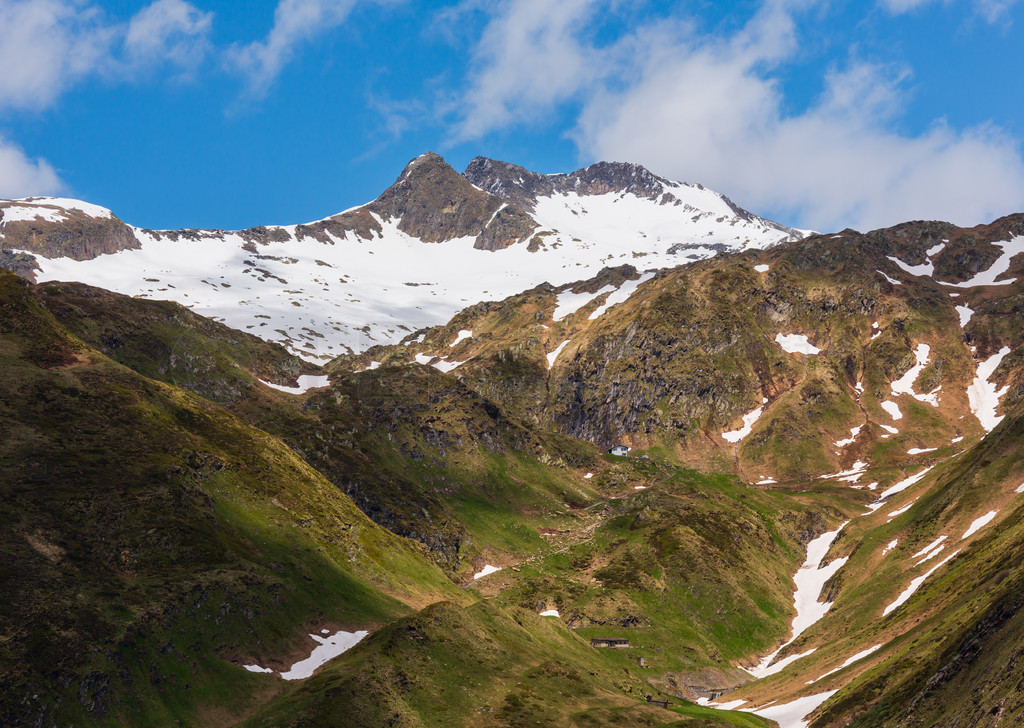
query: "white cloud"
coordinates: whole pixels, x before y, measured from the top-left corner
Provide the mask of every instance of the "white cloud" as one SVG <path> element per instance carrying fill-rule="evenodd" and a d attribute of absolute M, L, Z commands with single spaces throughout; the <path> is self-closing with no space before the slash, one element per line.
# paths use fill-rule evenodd
<path fill-rule="evenodd" d="M 163 61 L 167 61 L 186 69 L 194 69 L 203 59 L 211 46 L 208 38 L 212 25 L 213 13 L 203 13 L 192 4 L 181 0 L 157 0 L 131 17 L 124 39 L 124 50 L 128 65 L 135 68 Z"/>
<path fill-rule="evenodd" d="M 62 192 L 64 187 L 54 169 L 44 160 L 33 160 L 28 158 L 20 148 L 0 137 L 0 198 L 11 198 L 38 195 L 52 195 Z"/>
<path fill-rule="evenodd" d="M 908 70 L 855 62 L 825 74 L 822 96 L 804 110 L 792 113 L 777 78 L 800 51 L 800 38 L 792 15 L 797 2 L 769 1 L 743 28 L 727 36 L 699 37 L 686 24 L 640 28 L 615 41 L 622 53 L 596 54 L 580 27 L 595 11 L 594 3 L 579 1 L 575 18 L 555 17 L 549 30 L 509 36 L 508 47 L 477 51 L 490 64 L 475 75 L 463 101 L 466 114 L 456 127 L 466 135 L 529 120 L 567 100 L 578 98 L 581 108 L 572 134 L 584 158 L 639 162 L 668 177 L 699 182 L 728 195 L 753 211 L 782 218 L 783 222 L 825 230 L 849 226 L 867 229 L 918 218 L 945 219 L 970 225 L 1024 208 L 1024 164 L 1016 141 L 992 125 L 958 131 L 939 119 L 921 134 L 898 132 Z M 558 58 L 560 53 L 587 65 L 586 71 L 569 71 L 553 79 L 544 77 L 546 64 L 515 63 L 507 58 Z M 516 8 L 532 7 L 536 0 L 516 0 L 493 19 L 494 28 L 506 24 Z M 501 44 L 502 38 L 486 31 L 480 43 Z"/>
<path fill-rule="evenodd" d="M 247 76 L 251 92 L 258 97 L 264 95 L 301 44 L 344 23 L 358 0 L 280 0 L 275 10 L 273 27 L 265 39 L 232 48 L 227 55 L 229 64 Z"/>
<path fill-rule="evenodd" d="M 36 109 L 48 106 L 69 86 L 95 70 L 108 53 L 113 40 L 111 31 L 101 23 L 97 9 L 64 0 L 0 0 L 0 66 L 4 71 L 0 76 L 0 108 L 9 107 Z"/>
<path fill-rule="evenodd" d="M 39 109 L 48 107 L 69 87 L 89 76 L 98 75 L 114 79 L 132 75 L 165 62 L 188 67 L 196 64 L 204 51 L 212 16 L 201 12 L 183 0 L 159 0 L 142 9 L 127 23 L 112 22 L 98 6 L 77 0 L 0 0 L 0 69 L 0 108 Z"/>
<path fill-rule="evenodd" d="M 556 104 L 597 80 L 609 66 L 609 58 L 596 48 L 583 45 L 578 37 L 605 3 L 601 0 L 518 0 L 503 3 L 477 43 L 471 61 L 471 67 L 478 69 L 471 77 L 470 88 L 461 101 L 464 113 L 455 134 L 462 139 L 475 139 L 490 131 L 526 117 L 535 118 Z"/>

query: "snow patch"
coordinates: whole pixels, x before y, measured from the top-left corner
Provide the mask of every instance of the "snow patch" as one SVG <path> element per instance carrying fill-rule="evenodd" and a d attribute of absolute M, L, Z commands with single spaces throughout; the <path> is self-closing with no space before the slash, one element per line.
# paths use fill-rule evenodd
<path fill-rule="evenodd" d="M 552 368 L 555 361 L 561 352 L 568 343 L 570 343 L 571 339 L 567 339 L 560 344 L 551 352 L 546 355 L 547 361 L 547 367 L 549 371 Z"/>
<path fill-rule="evenodd" d="M 487 564 L 479 571 L 474 574 L 473 579 L 474 581 L 496 572 L 502 570 L 502 567 L 498 567 Z"/>
<path fill-rule="evenodd" d="M 805 561 L 794 577 L 796 588 L 794 595 L 794 604 L 797 613 L 792 622 L 790 639 L 774 652 L 762 659 L 758 666 L 747 671 L 759 678 L 778 672 L 771 663 L 777 655 L 807 629 L 822 618 L 832 606 L 831 602 L 818 602 L 824 584 L 847 562 L 847 557 L 835 559 L 823 568 L 821 564 L 831 546 L 847 523 L 843 523 L 837 530 L 824 533 L 809 542 Z"/>
<path fill-rule="evenodd" d="M 915 499 L 906 505 L 887 514 L 889 522 L 907 511 L 915 504 L 917 499 Z"/>
<path fill-rule="evenodd" d="M 915 349 L 915 365 L 898 380 L 891 383 L 891 392 L 896 396 L 905 394 L 936 407 L 938 406 L 937 395 L 941 388 L 937 388 L 928 394 L 919 394 L 915 393 L 913 385 L 927 365 L 930 354 L 930 346 L 921 342 Z M 899 418 L 894 416 L 894 420 Z"/>
<path fill-rule="evenodd" d="M 897 599 L 886 607 L 883 611 L 883 616 L 886 616 L 910 599 L 910 598 L 929 576 L 936 572 L 939 568 L 947 563 L 959 554 L 959 550 L 944 559 L 923 575 L 912 580 L 909 586 L 901 593 Z"/>
<path fill-rule="evenodd" d="M 326 637 L 311 634 L 310 637 L 319 644 L 313 651 L 308 658 L 294 664 L 289 671 L 281 673 L 281 677 L 286 680 L 294 680 L 307 678 L 311 676 L 317 668 L 350 649 L 368 635 L 367 631 L 348 632 L 341 631 Z"/>
<path fill-rule="evenodd" d="M 998 281 L 994 280 L 1009 270 L 1013 257 L 1020 253 L 1024 252 L 1024 236 L 1013 237 L 1010 241 L 998 242 L 993 242 L 993 244 L 1003 249 L 1002 255 L 985 271 L 981 272 L 971 279 L 961 283 L 943 283 L 943 285 L 961 288 L 969 288 L 979 286 L 1002 285 L 1008 285 L 1016 282 L 1015 278 Z"/>
<path fill-rule="evenodd" d="M 879 505 L 888 498 L 912 486 L 924 478 L 935 466 L 932 465 L 913 475 L 891 486 L 881 493 L 876 501 Z"/>
<path fill-rule="evenodd" d="M 807 355 L 815 355 L 819 353 L 820 349 L 811 344 L 806 335 L 792 334 L 789 335 L 777 334 L 774 341 L 779 344 L 782 349 L 788 353 L 801 353 Z"/>
<path fill-rule="evenodd" d="M 460 330 L 457 335 L 456 339 L 450 344 L 450 347 L 453 348 L 457 345 L 463 340 L 469 338 L 473 336 L 473 330 Z"/>
<path fill-rule="evenodd" d="M 915 455 L 922 454 L 935 451 L 938 448 L 911 448 L 906 452 L 910 455 Z"/>
<path fill-rule="evenodd" d="M 834 690 L 815 695 L 799 698 L 789 703 L 744 711 L 753 713 L 767 719 L 776 721 L 780 728 L 807 728 L 808 724 L 807 717 L 838 691 Z"/>
<path fill-rule="evenodd" d="M 892 278 L 883 272 L 876 269 L 876 272 L 883 276 L 887 281 L 893 285 L 901 285 L 901 282 L 897 280 Z"/>
<path fill-rule="evenodd" d="M 297 379 L 297 386 L 293 387 L 280 385 L 265 381 L 261 379 L 260 382 L 267 386 L 280 391 L 297 395 L 301 395 L 312 389 L 328 387 L 330 383 L 328 375 L 300 375 Z"/>
<path fill-rule="evenodd" d="M 556 618 L 560 617 L 559 611 L 555 609 L 551 609 L 540 612 L 540 616 L 545 617 L 556 617 Z"/>
<path fill-rule="evenodd" d="M 965 540 L 985 526 L 994 519 L 997 514 L 997 511 L 990 511 L 990 512 L 974 520 L 961 538 L 961 540 Z"/>
<path fill-rule="evenodd" d="M 573 293 L 571 289 L 558 294 L 556 301 L 556 307 L 552 317 L 553 321 L 558 322 L 578 311 L 590 302 L 603 295 L 609 294 L 617 290 L 613 285 L 606 285 L 594 293 L 589 292 Z"/>
<path fill-rule="evenodd" d="M 883 646 L 883 644 L 878 644 L 854 655 L 846 660 L 843 664 L 836 668 L 807 683 L 811 684 L 842 670 L 860 660 L 872 654 Z"/>
<path fill-rule="evenodd" d="M 450 361 L 446 358 L 442 358 L 432 364 L 432 366 L 440 371 L 447 373 L 464 364 L 468 361 Z"/>
<path fill-rule="evenodd" d="M 764 273 L 769 271 L 770 266 L 766 264 L 762 264 L 754 266 L 754 270 L 759 273 Z"/>
<path fill-rule="evenodd" d="M 898 539 L 894 539 L 888 544 L 887 544 L 882 553 L 882 556 L 884 556 L 898 545 Z"/>
<path fill-rule="evenodd" d="M 259 673 L 273 673 L 274 671 L 269 668 L 264 668 L 260 666 L 256 665 L 243 665 L 243 668 L 250 672 Z"/>
<path fill-rule="evenodd" d="M 959 316 L 961 328 L 965 327 L 972 317 L 974 312 L 972 309 L 966 306 L 958 306 L 960 305 L 954 307 Z"/>
<path fill-rule="evenodd" d="M 744 425 L 740 429 L 733 431 L 722 433 L 722 438 L 731 443 L 737 443 L 750 434 L 753 425 L 759 418 L 763 412 L 763 406 L 741 417 Z"/>
<path fill-rule="evenodd" d="M 1000 399 L 1009 390 L 1009 384 L 998 390 L 995 383 L 988 381 L 1003 359 L 1010 351 L 1009 346 L 1002 349 L 978 365 L 976 377 L 967 390 L 968 398 L 971 411 L 977 418 L 982 427 L 988 432 L 994 429 L 1002 420 L 1003 416 L 996 414 Z M 1024 241 L 1023 236 L 1020 240 Z"/>
<path fill-rule="evenodd" d="M 851 429 L 851 436 L 846 439 L 835 441 L 834 445 L 840 447 L 844 447 L 848 445 L 853 443 L 861 430 L 863 426 L 858 426 Z"/>
<path fill-rule="evenodd" d="M 887 412 L 893 420 L 900 420 L 903 416 L 897 404 L 890 401 L 884 401 L 880 403 L 881 408 Z"/>
<path fill-rule="evenodd" d="M 941 535 L 934 541 L 916 553 L 910 558 L 915 559 L 922 557 L 925 557 L 914 566 L 916 566 L 935 555 L 943 548 L 942 543 L 948 538 L 944 535 Z"/>
<path fill-rule="evenodd" d="M 886 257 L 904 271 L 915 276 L 924 276 L 931 277 L 934 272 L 934 265 L 930 260 L 926 263 L 918 265 L 910 265 L 895 257 L 891 256 Z"/>
<path fill-rule="evenodd" d="M 608 295 L 604 303 L 588 316 L 588 320 L 595 320 L 606 312 L 610 307 L 626 301 L 634 294 L 641 284 L 649 280 L 655 276 L 655 272 L 646 272 L 640 276 L 638 280 L 627 280 L 614 292 Z"/>

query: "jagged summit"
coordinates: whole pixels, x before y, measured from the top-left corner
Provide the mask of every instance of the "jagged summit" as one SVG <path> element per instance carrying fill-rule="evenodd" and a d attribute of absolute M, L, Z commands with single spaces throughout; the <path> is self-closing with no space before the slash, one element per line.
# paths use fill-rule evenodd
<path fill-rule="evenodd" d="M 398 229 L 425 242 L 441 242 L 468 236 L 474 237 L 474 248 L 496 250 L 524 240 L 537 225 L 528 215 L 499 198 L 475 188 L 466 178 L 456 172 L 439 154 L 429 152 L 410 161 L 396 182 L 366 208 L 387 220 L 398 220 Z"/>
<path fill-rule="evenodd" d="M 639 164 L 615 162 L 599 162 L 573 172 L 547 175 L 536 173 L 514 164 L 478 156 L 471 161 L 463 174 L 473 185 L 517 204 L 532 212 L 538 198 L 573 192 L 582 195 L 596 195 L 612 193 L 628 193 L 644 199 L 656 200 L 677 184 L 654 174 Z M 665 201 L 674 201 L 674 197 L 669 196 Z"/>
<path fill-rule="evenodd" d="M 737 205 L 726 196 L 706 189 L 703 185 L 672 181 L 655 174 L 640 164 L 602 161 L 569 173 L 543 175 L 513 164 L 478 156 L 472 160 L 463 174 L 477 187 L 517 205 L 530 213 L 537 213 L 537 205 L 545 198 L 568 197 L 629 196 L 655 203 L 660 206 L 682 207 L 687 211 L 718 213 L 748 223 L 769 228 L 786 234 L 789 240 L 805 238 L 807 232 L 784 226 L 756 215 Z"/>

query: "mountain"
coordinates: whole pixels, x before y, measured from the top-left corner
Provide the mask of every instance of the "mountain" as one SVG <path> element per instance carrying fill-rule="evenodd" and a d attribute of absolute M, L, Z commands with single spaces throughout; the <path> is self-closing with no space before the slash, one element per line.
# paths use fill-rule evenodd
<path fill-rule="evenodd" d="M 573 266 L 564 279 L 536 277 L 507 296 L 465 302 L 453 316 L 320 364 L 185 306 L 45 277 L 49 265 L 108 267 L 123 258 L 177 250 L 183 271 L 195 264 L 180 252 L 221 245 L 253 260 L 276 245 L 378 253 L 399 238 L 415 253 L 458 243 L 459 256 L 552 261 L 615 242 L 632 249 L 627 229 L 649 232 L 627 210 L 680 212 L 698 198 L 733 209 L 721 196 L 618 163 L 551 177 L 478 157 L 462 176 L 427 154 L 373 204 L 306 226 L 227 233 L 138 231 L 97 210 L 50 198 L 6 203 L 5 218 L 26 245 L 72 246 L 82 258 L 126 228 L 138 243 L 76 263 L 10 250 L 25 274 L 35 258 L 43 273 L 35 283 L 0 270 L 0 511 L 4 567 L 0 567 L 0 721 L 6 725 L 685 726 L 801 727 L 1008 726 L 1024 723 L 1020 689 L 1021 588 L 1024 577 L 1024 213 L 969 228 L 920 220 L 877 231 L 803 235 L 734 210 L 734 235 L 757 229 L 778 239 L 668 266 L 629 256 Z M 552 224 L 559 214 L 595 228 L 573 248 L 574 227 Z M 264 278 L 301 263 L 269 262 Z M 626 457 L 606 452 L 617 443 L 631 446 Z"/>
<path fill-rule="evenodd" d="M 508 296 L 546 281 L 558 285 L 592 275 L 608 265 L 629 262 L 657 269 L 731 250 L 766 247 L 805 234 L 750 215 L 721 196 L 700 187 L 667 181 L 635 165 L 597 164 L 569 175 L 542 176 L 507 164 L 477 158 L 461 176 L 436 154 L 426 154 L 411 161 L 396 181 L 373 202 L 313 223 L 232 231 L 212 230 L 151 231 L 127 226 L 106 209 L 75 201 L 44 198 L 0 202 L 0 265 L 34 281 L 73 280 L 136 296 L 174 300 L 201 314 L 284 345 L 308 360 L 323 363 L 342 353 L 361 351 L 375 344 L 399 341 L 421 328 L 443 323 L 468 304 Z"/>

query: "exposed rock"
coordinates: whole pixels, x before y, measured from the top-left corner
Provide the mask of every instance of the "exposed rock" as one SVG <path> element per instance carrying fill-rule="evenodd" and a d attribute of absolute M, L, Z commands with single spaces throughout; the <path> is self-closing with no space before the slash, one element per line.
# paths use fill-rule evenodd
<path fill-rule="evenodd" d="M 140 244 L 131 227 L 115 217 L 103 218 L 92 217 L 78 210 L 69 209 L 61 211 L 65 219 L 58 222 L 43 220 L 16 220 L 5 222 L 0 230 L 0 241 L 5 249 L 17 249 L 39 254 L 48 258 L 68 257 L 77 260 L 88 260 L 104 254 L 114 253 L 121 250 L 139 248 Z"/>

